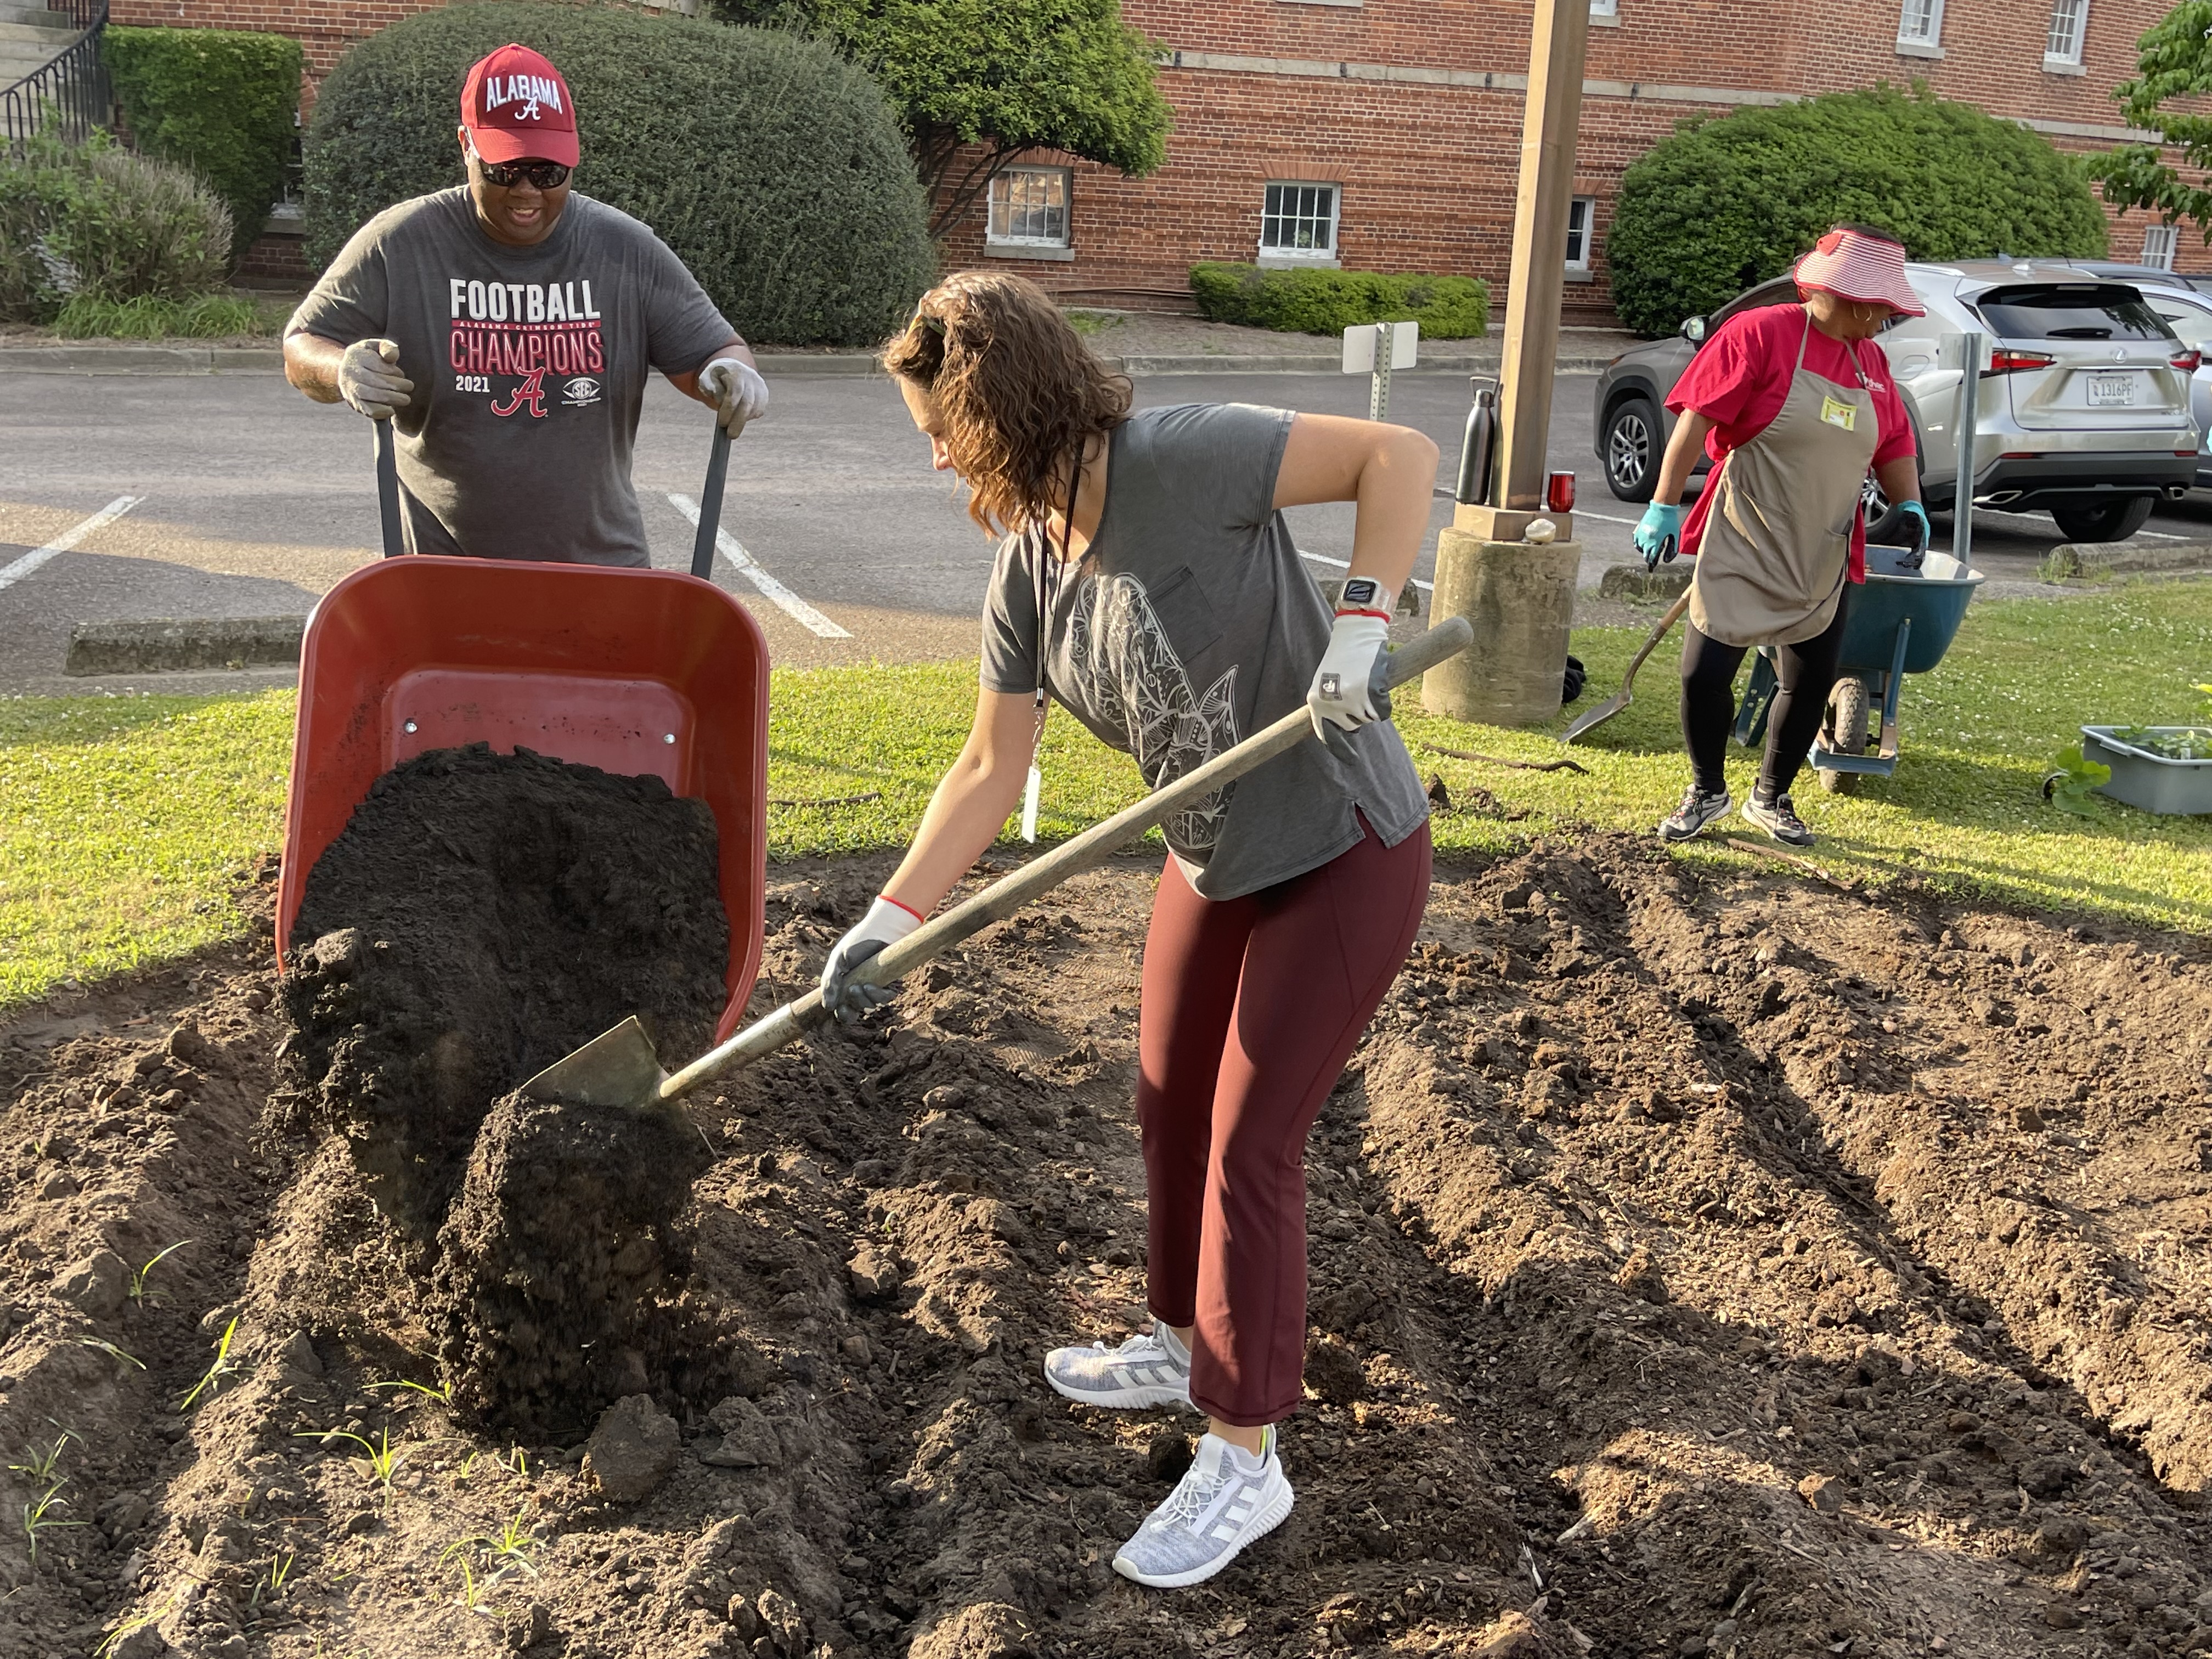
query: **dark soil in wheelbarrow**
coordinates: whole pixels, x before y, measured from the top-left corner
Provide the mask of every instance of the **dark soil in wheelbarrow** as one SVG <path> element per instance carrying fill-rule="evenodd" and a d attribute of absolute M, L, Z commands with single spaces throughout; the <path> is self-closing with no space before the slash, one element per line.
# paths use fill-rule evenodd
<path fill-rule="evenodd" d="M 436 1394 L 446 1323 L 349 1148 L 288 1097 L 266 939 L 37 1008 L 0 1030 L 9 1132 L 1 1154 L 0 1447 L 10 1464 L 71 1429 L 55 1469 L 76 1530 L 46 1533 L 34 1572 L 14 1524 L 0 1535 L 0 1653 L 80 1654 L 132 1619 L 123 1654 L 648 1656 L 862 1654 L 920 1659 L 1358 1654 L 2152 1656 L 2211 1649 L 2212 1120 L 2204 1078 L 2212 981 L 2202 943 L 1948 904 L 1906 890 L 1873 898 L 1805 885 L 1792 872 L 1711 873 L 1624 840 L 1595 838 L 1440 873 L 1423 940 L 1318 1125 L 1306 1158 L 1315 1282 L 1308 1398 L 1283 1440 L 1299 1504 L 1286 1525 L 1206 1588 L 1156 1595 L 1112 1577 L 1111 1551 L 1166 1489 L 1195 1420 L 1073 1408 L 1037 1378 L 1049 1345 L 1127 1334 L 1142 1317 L 1141 1171 L 1129 1101 L 1139 954 L 1157 866 L 1133 860 L 1091 874 L 929 971 L 878 1024 L 787 1053 L 690 1105 L 714 1158 L 690 1189 L 684 1294 L 724 1322 L 728 1385 L 662 1380 L 618 1404 L 592 1446 L 485 1431 Z M 759 1010 L 801 989 L 889 867 L 864 859 L 777 872 Z M 137 1302 L 112 1275 L 182 1238 Z M 180 1412 L 234 1317 L 228 1370 Z"/>

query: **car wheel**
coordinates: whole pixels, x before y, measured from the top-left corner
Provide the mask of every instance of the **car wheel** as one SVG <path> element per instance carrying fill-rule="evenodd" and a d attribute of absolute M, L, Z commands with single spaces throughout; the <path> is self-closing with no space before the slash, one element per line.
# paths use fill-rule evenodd
<path fill-rule="evenodd" d="M 2054 506 L 2051 510 L 2058 529 L 2069 541 L 2100 543 L 2121 542 L 2134 535 L 2147 522 L 2157 501 L 2155 497 L 2137 496 L 2093 504 Z"/>
<path fill-rule="evenodd" d="M 1604 432 L 1604 461 L 1607 483 L 1614 497 L 1626 502 L 1648 502 L 1653 495 L 1663 447 L 1662 429 L 1657 409 L 1647 399 L 1639 397 L 1625 399 L 1608 417 Z"/>

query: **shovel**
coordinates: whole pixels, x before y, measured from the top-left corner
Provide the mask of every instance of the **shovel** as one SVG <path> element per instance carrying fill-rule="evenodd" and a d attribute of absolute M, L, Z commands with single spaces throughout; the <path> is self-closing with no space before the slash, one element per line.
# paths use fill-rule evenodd
<path fill-rule="evenodd" d="M 1620 690 L 1611 699 L 1579 716 L 1566 727 L 1562 740 L 1571 744 L 1593 728 L 1627 708 L 1632 701 L 1632 681 L 1644 662 L 1686 609 L 1690 595 L 1686 590 L 1669 607 L 1636 653 L 1625 672 Z"/>
<path fill-rule="evenodd" d="M 885 985 L 1001 919 L 1062 881 L 1102 864 L 1126 844 L 1180 810 L 1315 735 L 1310 714 L 1303 705 L 1223 754 L 987 888 L 861 963 L 848 980 L 857 985 Z M 664 1071 L 641 1022 L 633 1016 L 526 1081 L 521 1092 L 548 1103 L 645 1109 L 667 1105 L 700 1084 L 756 1061 L 787 1045 L 830 1018 L 818 988 L 774 1012 L 672 1074 Z M 1466 618 L 1451 617 L 1389 656 L 1386 671 L 1390 685 L 1400 685 L 1468 647 L 1474 635 Z"/>

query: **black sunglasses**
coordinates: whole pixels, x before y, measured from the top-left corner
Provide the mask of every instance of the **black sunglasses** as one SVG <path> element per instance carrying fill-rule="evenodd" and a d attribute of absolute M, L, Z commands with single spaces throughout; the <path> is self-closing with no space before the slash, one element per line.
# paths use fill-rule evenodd
<path fill-rule="evenodd" d="M 540 191 L 550 191 L 559 187 L 568 181 L 571 169 L 567 166 L 549 161 L 522 161 L 507 164 L 492 164 L 471 149 L 483 181 L 497 188 L 512 188 L 526 179 Z"/>

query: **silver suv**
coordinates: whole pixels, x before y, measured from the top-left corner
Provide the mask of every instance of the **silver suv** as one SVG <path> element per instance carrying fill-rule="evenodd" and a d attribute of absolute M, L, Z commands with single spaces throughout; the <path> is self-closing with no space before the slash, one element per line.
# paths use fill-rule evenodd
<path fill-rule="evenodd" d="M 2191 381 L 2201 359 L 2131 285 L 2089 276 L 2078 268 L 2053 262 L 1983 262 L 1906 265 L 1908 278 L 1928 315 L 1896 319 L 1881 337 L 1919 442 L 1923 498 L 1932 510 L 1948 510 L 1956 497 L 1957 451 L 1953 427 L 1962 376 L 1957 336 L 1972 330 L 1989 337 L 1978 401 L 1976 503 L 2016 511 L 2047 509 L 2069 540 L 2124 540 L 2142 526 L 2160 498 L 2179 499 L 2196 480 L 2198 428 L 2191 410 Z M 1644 343 L 1615 359 L 1601 377 L 1595 401 L 1595 448 L 1613 494 L 1622 501 L 1649 501 L 1673 419 L 1663 401 L 1708 332 L 1741 310 L 1794 301 L 1795 283 L 1786 276 L 1748 290 L 1709 318 L 1687 319 L 1678 337 Z"/>

